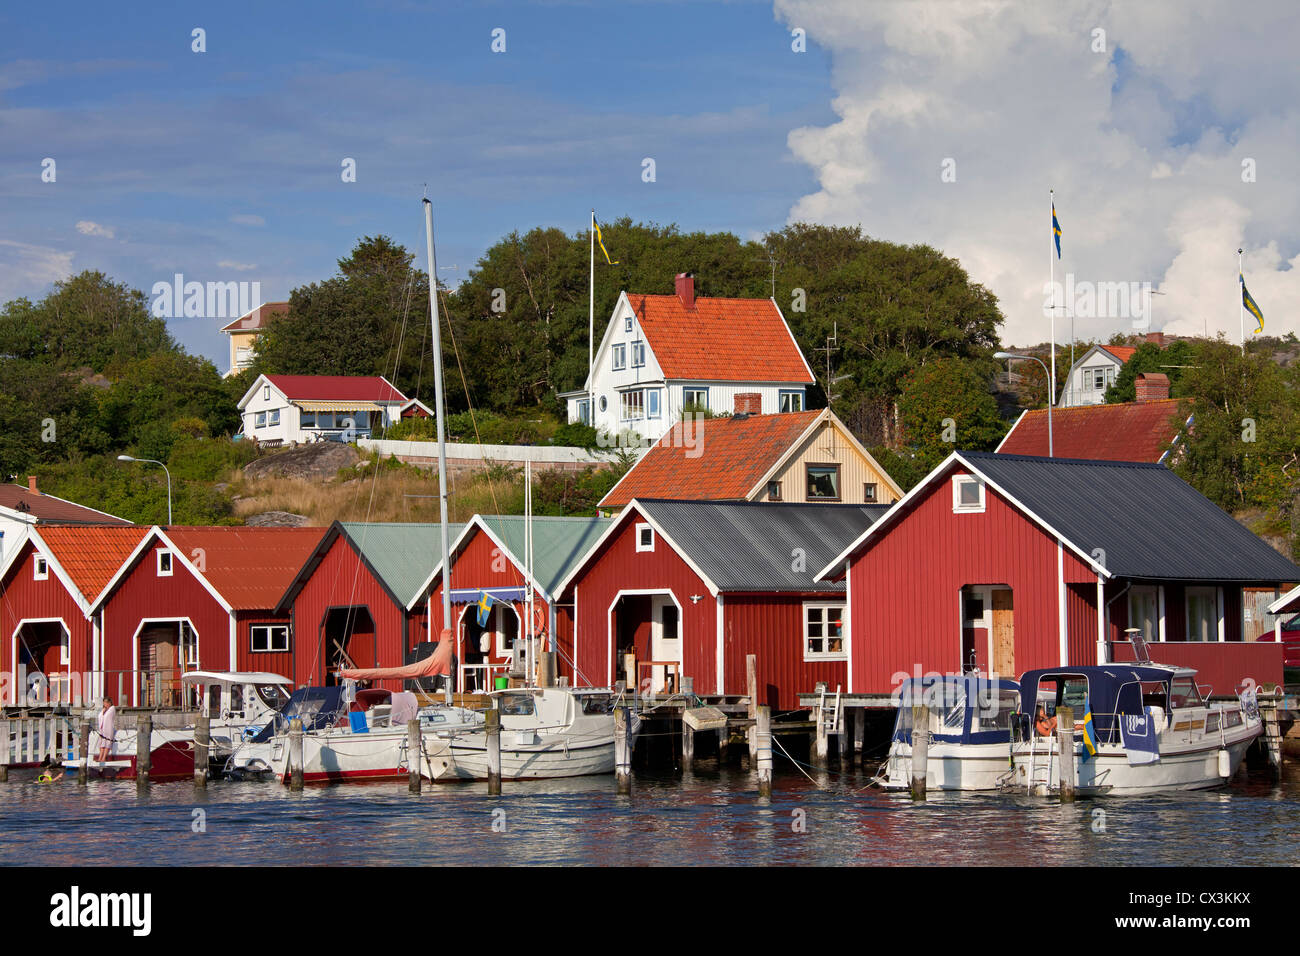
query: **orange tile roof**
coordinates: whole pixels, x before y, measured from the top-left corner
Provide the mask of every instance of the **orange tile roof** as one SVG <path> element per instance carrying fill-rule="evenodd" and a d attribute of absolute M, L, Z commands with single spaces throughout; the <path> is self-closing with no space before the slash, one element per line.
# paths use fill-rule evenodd
<path fill-rule="evenodd" d="M 1052 414 L 1053 448 L 1054 456 L 1060 458 L 1157 463 L 1168 450 L 1190 413 L 1190 402 L 1182 399 L 1168 399 L 1148 402 L 1084 406 L 1054 409 Z M 999 453 L 1038 456 L 1048 455 L 1047 409 L 1027 411 L 997 449 Z"/>
<path fill-rule="evenodd" d="M 666 379 L 807 383 L 813 382 L 813 376 L 775 304 L 771 300 L 700 297 L 695 299 L 695 308 L 688 310 L 677 295 L 626 295 Z"/>
<path fill-rule="evenodd" d="M 256 331 L 265 328 L 269 323 L 272 316 L 288 315 L 290 303 L 286 301 L 266 303 L 240 317 L 222 328 L 220 332 Z"/>
<path fill-rule="evenodd" d="M 1133 347 L 1111 346 L 1101 346 L 1102 349 L 1112 355 L 1122 364 L 1126 363 L 1135 353 L 1137 349 Z"/>
<path fill-rule="evenodd" d="M 274 608 L 325 533 L 325 528 L 247 527 L 172 527 L 163 531 L 185 558 L 197 564 L 194 551 L 201 549 L 203 575 L 235 610 L 260 610 Z"/>
<path fill-rule="evenodd" d="M 752 416 L 745 418 L 718 418 L 676 423 L 599 503 L 600 509 L 617 510 L 635 498 L 686 500 L 744 500 L 753 487 L 781 458 L 821 413 L 821 409 L 802 412 Z"/>
<path fill-rule="evenodd" d="M 41 526 L 37 532 L 53 557 L 66 572 L 87 602 L 93 601 L 107 584 L 139 543 L 148 529 L 142 526 Z"/>

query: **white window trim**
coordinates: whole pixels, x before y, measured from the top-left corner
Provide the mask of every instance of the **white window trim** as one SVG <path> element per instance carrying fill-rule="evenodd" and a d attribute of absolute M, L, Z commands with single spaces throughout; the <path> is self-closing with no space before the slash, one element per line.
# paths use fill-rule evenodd
<path fill-rule="evenodd" d="M 1213 587 L 1188 586 L 1184 588 L 1184 609 L 1185 629 L 1184 640 L 1188 643 L 1213 643 L 1222 641 L 1224 620 L 1222 599 L 1217 588 Z M 1195 640 L 1191 637 L 1192 631 L 1192 616 L 1190 612 L 1190 606 L 1193 592 L 1197 592 L 1199 596 L 1213 601 L 1215 610 L 1215 625 L 1208 640 L 1204 641 Z"/>
<path fill-rule="evenodd" d="M 952 481 L 953 513 L 984 513 L 986 509 L 985 483 L 976 476 L 967 474 L 953 476 Z M 964 505 L 961 501 L 960 488 L 962 484 L 968 482 L 974 482 L 978 489 L 978 505 Z"/>
<path fill-rule="evenodd" d="M 70 632 L 65 628 L 61 630 L 60 643 L 60 664 L 65 666 L 70 664 Z"/>
<path fill-rule="evenodd" d="M 611 371 L 618 371 L 627 369 L 627 354 L 625 345 L 615 345 L 611 347 Z"/>
<path fill-rule="evenodd" d="M 249 643 L 250 653 L 285 653 L 289 651 L 289 629 L 287 624 L 250 624 Z M 267 631 L 267 647 L 263 648 L 256 647 L 254 635 L 259 631 Z M 271 633 L 277 630 L 282 630 L 284 634 L 283 647 L 275 646 Z"/>
<path fill-rule="evenodd" d="M 636 550 L 638 553 L 645 552 L 654 552 L 656 539 L 654 529 L 651 524 L 642 522 L 636 524 L 635 528 L 636 536 Z M 642 541 L 642 532 L 647 530 L 650 534 L 650 541 L 648 545 L 644 545 Z"/>
<path fill-rule="evenodd" d="M 659 389 L 646 389 L 644 393 L 643 404 L 645 418 L 650 419 L 659 419 L 662 415 L 662 397 Z M 654 400 L 654 408 L 653 413 L 650 408 L 652 395 Z"/>
<path fill-rule="evenodd" d="M 280 409 L 273 409 L 268 412 L 268 426 L 273 427 L 278 427 L 280 423 Z"/>
<path fill-rule="evenodd" d="M 782 406 L 787 396 L 792 396 L 791 406 L 797 399 L 798 408 L 791 407 L 789 411 L 793 413 L 806 411 L 805 405 L 806 397 L 804 390 L 780 389 L 778 395 L 778 403 L 777 407 L 779 412 L 784 412 Z"/>
<path fill-rule="evenodd" d="M 270 385 L 264 385 L 263 390 L 263 401 L 270 401 Z"/>
<path fill-rule="evenodd" d="M 802 657 L 805 662 L 824 661 L 848 661 L 848 646 L 849 622 L 846 603 L 842 602 L 827 603 L 812 601 L 802 604 Z M 841 628 L 840 636 L 842 652 L 810 652 L 808 643 L 810 638 L 808 631 L 808 611 L 817 607 L 822 610 L 823 635 L 821 639 L 825 642 L 829 640 L 829 635 L 825 633 L 828 624 L 827 611 L 835 608 L 840 612 Z"/>
<path fill-rule="evenodd" d="M 44 556 L 36 555 L 33 564 L 33 580 L 40 581 L 48 580 L 49 572 L 48 560 Z"/>
<path fill-rule="evenodd" d="M 1147 639 L 1148 643 L 1163 641 L 1162 601 L 1159 587 L 1154 585 L 1135 585 L 1130 588 L 1127 602 L 1128 627 L 1138 627 L 1133 618 L 1133 601 L 1136 596 L 1149 596 L 1155 605 L 1155 621 L 1154 634 Z"/>
<path fill-rule="evenodd" d="M 168 548 L 160 548 L 155 551 L 156 559 L 156 568 L 158 577 L 166 577 L 173 576 L 175 564 L 175 556 Z M 168 568 L 165 571 L 163 567 L 163 555 L 169 556 Z"/>
<path fill-rule="evenodd" d="M 631 368 L 640 368 L 645 366 L 645 346 L 643 341 L 638 340 L 631 342 L 630 351 Z"/>

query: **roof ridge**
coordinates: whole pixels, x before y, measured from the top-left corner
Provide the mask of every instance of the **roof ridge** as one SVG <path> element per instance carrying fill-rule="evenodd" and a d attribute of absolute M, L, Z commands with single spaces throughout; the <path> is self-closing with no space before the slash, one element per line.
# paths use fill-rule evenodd
<path fill-rule="evenodd" d="M 1018 460 L 1068 465 L 1081 465 L 1103 467 L 1128 467 L 1160 470 L 1174 474 L 1161 463 L 1100 459 L 1067 458 L 1029 455 L 1013 453 L 1000 453 L 988 451 L 969 451 L 959 450 L 955 453 L 964 458 L 987 459 L 1003 461 L 1010 460 Z"/>

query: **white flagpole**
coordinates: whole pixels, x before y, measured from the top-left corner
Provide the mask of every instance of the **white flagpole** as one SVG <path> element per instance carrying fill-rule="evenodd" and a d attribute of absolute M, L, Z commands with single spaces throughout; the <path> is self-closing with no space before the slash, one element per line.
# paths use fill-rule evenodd
<path fill-rule="evenodd" d="M 593 403 L 594 399 L 590 392 L 594 370 L 594 256 L 595 230 L 594 207 L 591 211 L 591 218 L 589 226 L 590 261 L 589 274 L 589 373 L 588 380 L 589 424 L 595 424 L 595 409 Z"/>
<path fill-rule="evenodd" d="M 1244 279 L 1243 262 L 1242 255 L 1243 251 L 1241 247 L 1238 249 L 1239 261 L 1239 284 L 1238 293 L 1241 348 L 1243 355 L 1245 350 L 1244 313 Z"/>
<path fill-rule="evenodd" d="M 1055 336 L 1054 332 L 1055 318 L 1055 286 L 1054 282 L 1055 246 L 1054 190 L 1049 190 L 1049 201 L 1051 208 L 1052 224 L 1049 230 L 1049 282 L 1052 292 L 1051 319 L 1051 364 L 1049 396 L 1050 403 L 1054 405 L 1056 399 L 1055 376 Z"/>

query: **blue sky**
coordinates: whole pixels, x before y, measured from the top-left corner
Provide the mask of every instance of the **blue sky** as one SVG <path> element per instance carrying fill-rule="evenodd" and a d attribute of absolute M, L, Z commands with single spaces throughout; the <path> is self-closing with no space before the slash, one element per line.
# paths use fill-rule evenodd
<path fill-rule="evenodd" d="M 794 55 L 789 31 L 763 3 L 587 4 L 237 3 L 187 5 L 75 3 L 53 16 L 33 6 L 0 13 L 0 263 L 0 300 L 43 295 L 58 274 L 95 267 L 144 290 L 178 272 L 196 281 L 260 281 L 263 299 L 285 298 L 293 286 L 328 276 L 360 235 L 386 233 L 423 256 L 422 183 L 434 201 L 440 265 L 443 281 L 458 282 L 488 246 L 510 230 L 547 224 L 580 231 L 592 206 L 604 220 L 622 216 L 746 236 L 782 226 L 794 201 L 815 186 L 814 170 L 793 161 L 785 141 L 792 126 L 832 120 L 829 60 L 816 46 Z M 180 319 L 172 329 L 183 344 L 224 364 L 226 347 L 216 320 Z M 44 157 L 56 159 L 56 183 L 39 179 Z M 356 183 L 341 182 L 342 159 L 356 159 Z M 206 30 L 206 53 L 192 52 L 191 30 Z M 656 182 L 641 182 L 643 158 L 655 158 Z M 505 29 L 505 53 L 490 50 L 496 28 Z"/>

